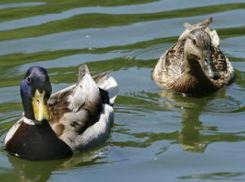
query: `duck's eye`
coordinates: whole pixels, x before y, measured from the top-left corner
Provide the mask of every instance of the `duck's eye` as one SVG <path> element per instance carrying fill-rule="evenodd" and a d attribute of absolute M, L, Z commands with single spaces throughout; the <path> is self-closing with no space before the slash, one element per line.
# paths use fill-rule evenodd
<path fill-rule="evenodd" d="M 196 40 L 194 38 L 192 41 L 195 46 L 196 44 Z"/>
<path fill-rule="evenodd" d="M 29 75 L 27 78 L 27 82 L 29 85 L 32 81 L 31 77 Z"/>

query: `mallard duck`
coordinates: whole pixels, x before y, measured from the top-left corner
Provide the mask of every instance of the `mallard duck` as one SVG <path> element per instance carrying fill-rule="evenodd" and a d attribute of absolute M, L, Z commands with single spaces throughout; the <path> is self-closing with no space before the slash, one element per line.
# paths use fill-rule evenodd
<path fill-rule="evenodd" d="M 193 26 L 187 23 L 184 24 L 187 29 L 183 32 L 179 38 L 179 40 L 162 55 L 154 69 L 152 75 L 153 79 L 160 87 L 169 89 L 179 93 L 190 95 L 200 96 L 214 93 L 220 89 L 228 85 L 234 81 L 235 77 L 234 69 L 226 56 L 222 52 L 219 47 L 219 38 L 217 33 L 214 29 L 211 33 L 208 26 L 212 21 L 212 17 L 206 20 Z"/>
<path fill-rule="evenodd" d="M 82 65 L 79 69 L 79 73 L 78 80 L 76 84 L 59 91 L 51 95 L 52 89 L 47 72 L 44 68 L 37 66 L 30 67 L 21 83 L 20 90 L 24 112 L 22 117 L 14 124 L 7 134 L 4 142 L 6 150 L 13 155 L 32 160 L 43 160 L 63 158 L 71 156 L 75 151 L 80 151 L 94 147 L 106 141 L 109 136 L 111 126 L 112 126 L 114 117 L 113 110 L 113 104 L 118 93 L 118 86 L 116 81 L 111 77 L 107 78 L 109 72 L 105 72 L 91 78 L 87 65 Z"/>

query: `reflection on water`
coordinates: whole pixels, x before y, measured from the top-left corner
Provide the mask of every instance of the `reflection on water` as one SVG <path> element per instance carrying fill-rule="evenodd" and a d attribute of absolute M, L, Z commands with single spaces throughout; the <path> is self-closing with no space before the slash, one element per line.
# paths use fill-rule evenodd
<path fill-rule="evenodd" d="M 199 130 L 202 128 L 202 122 L 199 121 L 199 118 L 200 112 L 198 113 L 194 113 L 187 109 L 186 108 L 183 112 L 183 121 L 181 122 L 182 126 L 182 128 L 179 137 L 179 141 L 184 151 L 191 152 L 204 152 L 204 151 L 207 146 L 208 141 L 202 141 L 199 136 L 200 136 Z"/>
<path fill-rule="evenodd" d="M 174 94 L 170 91 L 164 90 L 160 95 L 168 99 L 173 103 L 175 103 L 179 105 L 181 105 L 182 113 L 182 119 L 181 123 L 182 127 L 178 137 L 178 140 L 181 145 L 182 149 L 187 152 L 204 152 L 208 144 L 208 141 L 206 141 L 200 138 L 200 133 L 203 129 L 202 123 L 199 118 L 201 114 L 204 110 L 207 104 L 211 98 L 198 98 L 200 99 L 194 98 L 188 98 L 181 95 L 175 94 Z M 167 107 L 171 107 L 170 103 Z"/>
<path fill-rule="evenodd" d="M 244 0 L 187 1 L 174 0 L 170 1 L 160 0 L 116 0 L 112 1 L 70 0 L 63 0 L 57 1 L 47 0 L 36 2 L 29 0 L 11 0 L 0 3 L 0 136 L 0 175 L 1 181 L 69 181 L 69 179 L 91 181 L 133 181 L 134 179 L 143 181 L 162 181 L 162 175 L 169 181 L 181 181 L 185 179 L 195 179 L 195 181 L 210 180 L 245 180 L 244 172 L 240 170 L 244 168 L 245 132 L 244 128 L 245 108 L 245 81 L 244 27 L 245 5 Z M 118 82 L 120 92 L 115 104 L 115 122 L 109 141 L 97 149 L 80 153 L 68 159 L 53 161 L 33 162 L 15 158 L 6 154 L 3 147 L 3 141 L 7 131 L 23 112 L 19 92 L 19 86 L 27 69 L 34 64 L 47 68 L 54 91 L 61 89 L 76 82 L 78 65 L 85 63 L 90 67 L 92 75 L 111 69 L 112 75 Z M 237 81 L 227 89 L 216 94 L 202 98 L 187 97 L 167 91 L 163 91 L 151 80 L 151 73 L 157 61 L 163 52 L 176 41 L 181 32 L 185 29 L 182 24 L 186 22 L 193 24 L 213 16 L 213 22 L 210 26 L 211 29 L 216 29 L 221 39 L 221 49 L 229 58 L 236 71 Z"/>
<path fill-rule="evenodd" d="M 24 182 L 28 181 L 35 182 L 43 182 L 47 181 L 50 177 L 53 171 L 61 171 L 70 170 L 78 168 L 82 166 L 86 166 L 87 167 L 95 165 L 104 165 L 110 163 L 116 163 L 121 162 L 127 160 L 124 155 L 123 157 L 116 147 L 109 147 L 106 151 L 105 149 L 99 150 L 94 150 L 76 154 L 73 157 L 65 159 L 46 161 L 30 161 L 18 158 L 11 155 L 7 155 L 9 161 L 13 167 L 13 171 L 18 179 L 18 181 Z M 109 151 L 112 156 L 109 160 L 106 156 Z"/>
<path fill-rule="evenodd" d="M 20 159 L 12 156 L 8 156 L 9 160 L 10 163 L 12 164 L 14 173 L 17 178 L 17 181 L 25 182 L 28 181 L 39 182 L 43 182 L 47 181 L 50 177 L 52 171 L 56 169 L 56 167 L 62 163 L 64 161 L 46 162 L 33 162 L 25 160 Z"/>
<path fill-rule="evenodd" d="M 183 150 L 189 152 L 204 152 L 208 144 L 212 142 L 214 137 L 208 137 L 202 136 L 201 131 L 218 131 L 219 128 L 212 126 L 203 126 L 203 122 L 199 119 L 202 113 L 222 113 L 229 114 L 227 113 L 239 112 L 240 102 L 234 98 L 230 97 L 227 97 L 225 89 L 214 96 L 210 96 L 202 98 L 186 97 L 179 94 L 174 94 L 172 91 L 164 90 L 160 95 L 167 99 L 164 103 L 167 107 L 172 108 L 181 108 L 182 114 L 182 119 L 181 123 L 182 127 L 178 137 L 178 141 L 179 141 L 181 145 Z M 244 136 L 240 138 L 244 141 Z"/>

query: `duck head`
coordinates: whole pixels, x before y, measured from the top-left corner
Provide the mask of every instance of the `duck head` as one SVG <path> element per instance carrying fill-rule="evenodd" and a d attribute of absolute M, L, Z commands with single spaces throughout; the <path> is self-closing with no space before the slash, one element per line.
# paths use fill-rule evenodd
<path fill-rule="evenodd" d="M 47 72 L 44 68 L 38 66 L 34 66 L 30 68 L 29 68 L 21 84 L 20 90 L 24 112 L 25 117 L 38 123 L 41 123 L 42 121 L 46 121 L 50 120 L 51 116 L 47 105 L 47 102 L 51 94 L 52 90 L 52 89 Z"/>
<path fill-rule="evenodd" d="M 216 80 L 220 78 L 220 76 L 214 64 L 212 59 L 211 42 L 212 42 L 210 36 L 202 29 L 194 29 L 186 36 L 186 40 L 184 48 L 184 52 L 188 63 L 190 65 L 196 65 L 196 62 L 198 62 L 202 70 L 209 79 L 211 79 Z"/>
<path fill-rule="evenodd" d="M 21 84 L 20 89 L 21 95 L 24 111 L 24 115 L 10 130 L 7 135 L 5 139 L 5 149 L 12 155 L 16 156 L 30 160 L 46 160 L 63 158 L 68 157 L 72 155 L 72 151 L 70 147 L 64 142 L 58 138 L 50 126 L 48 122 L 51 118 L 47 102 L 51 94 L 52 88 L 46 71 L 44 68 L 37 66 L 32 66 L 27 72 Z"/>

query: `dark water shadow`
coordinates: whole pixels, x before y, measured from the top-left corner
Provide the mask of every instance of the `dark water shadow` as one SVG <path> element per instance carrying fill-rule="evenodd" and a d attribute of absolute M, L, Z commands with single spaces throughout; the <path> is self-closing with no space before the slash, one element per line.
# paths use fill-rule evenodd
<path fill-rule="evenodd" d="M 215 95 L 206 97 L 202 97 L 198 98 L 183 96 L 179 94 L 176 94 L 168 90 L 163 90 L 160 95 L 166 99 L 165 105 L 170 108 L 180 108 L 182 111 L 182 119 L 181 123 L 182 127 L 180 132 L 178 136 L 178 141 L 180 144 L 183 150 L 187 152 L 192 152 L 203 153 L 207 147 L 209 142 L 211 142 L 206 138 L 201 136 L 200 132 L 203 130 L 213 130 L 217 131 L 218 129 L 217 127 L 209 126 L 204 126 L 202 121 L 200 120 L 200 116 L 206 109 L 208 102 L 214 100 L 216 96 Z M 225 91 L 223 91 L 218 94 L 221 95 L 225 95 Z"/>
<path fill-rule="evenodd" d="M 13 171 L 15 178 L 18 181 L 24 182 L 28 181 L 37 182 L 44 182 L 49 180 L 51 176 L 54 171 L 62 171 L 69 170 L 82 167 L 87 167 L 91 165 L 100 164 L 106 163 L 106 161 L 99 161 L 100 155 L 101 155 L 99 151 L 91 151 L 79 154 L 75 154 L 73 157 L 64 159 L 57 160 L 41 161 L 31 161 L 19 158 L 9 155 L 7 155 L 8 159 L 11 164 L 13 168 Z"/>
<path fill-rule="evenodd" d="M 122 162 L 128 159 L 124 156 L 120 154 L 122 153 L 114 146 L 99 146 L 101 147 L 96 149 L 77 153 L 72 156 L 72 157 L 64 159 L 57 160 L 41 161 L 31 161 L 23 159 L 10 155 L 6 155 L 9 161 L 12 166 L 12 171 L 14 172 L 8 173 L 10 172 L 4 174 L 6 180 L 7 175 L 13 180 L 14 179 L 21 182 L 31 181 L 32 182 L 44 182 L 48 181 L 54 172 L 69 173 L 69 171 L 74 169 L 83 168 L 87 170 L 93 170 L 94 167 L 90 169 L 90 166 L 95 166 L 102 165 L 110 163 Z"/>

